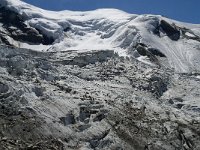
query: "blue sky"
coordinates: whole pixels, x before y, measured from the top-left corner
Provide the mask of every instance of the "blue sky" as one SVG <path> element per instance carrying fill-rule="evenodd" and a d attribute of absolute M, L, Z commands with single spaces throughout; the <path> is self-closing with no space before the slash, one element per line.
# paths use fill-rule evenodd
<path fill-rule="evenodd" d="M 181 21 L 200 24 L 200 0 L 24 0 L 24 1 L 44 9 L 53 10 L 79 10 L 77 11 L 93 10 L 99 8 L 115 8 L 126 11 L 126 12 L 138 14 L 157 14 Z"/>

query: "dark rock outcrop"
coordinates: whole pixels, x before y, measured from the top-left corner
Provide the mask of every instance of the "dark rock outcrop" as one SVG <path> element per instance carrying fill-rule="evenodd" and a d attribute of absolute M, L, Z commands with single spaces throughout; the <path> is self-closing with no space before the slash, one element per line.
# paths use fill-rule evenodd
<path fill-rule="evenodd" d="M 29 43 L 40 44 L 48 45 L 53 43 L 54 41 L 54 39 L 50 37 L 48 37 L 39 30 L 31 27 L 25 24 L 24 21 L 25 20 L 21 15 L 16 13 L 16 12 L 9 10 L 3 7 L 1 8 L 0 9 L 0 21 L 3 25 L 3 27 L 6 31 L 6 33 L 2 32 L 0 32 L 0 36 L 1 42 L 2 42 L 7 45 L 13 45 L 6 39 L 5 35 L 6 35 L 17 41 L 21 41 Z"/>
<path fill-rule="evenodd" d="M 152 53 L 153 55 L 163 57 L 167 57 L 161 52 L 159 52 L 161 51 L 155 48 L 148 48 L 148 51 Z"/>
<path fill-rule="evenodd" d="M 157 60 L 157 56 L 162 57 L 166 57 L 164 53 L 163 55 L 162 51 L 161 53 L 159 49 L 154 48 L 150 48 L 146 45 L 142 43 L 138 43 L 140 44 L 137 44 L 136 49 L 139 54 L 143 56 L 147 56 L 150 60 L 151 61 L 156 64 L 159 65 L 160 65 L 160 63 L 158 59 Z"/>
<path fill-rule="evenodd" d="M 180 31 L 177 29 L 175 25 L 171 24 L 170 24 L 164 20 L 161 20 L 160 23 L 159 28 L 163 30 L 170 39 L 176 41 L 180 38 Z"/>
<path fill-rule="evenodd" d="M 143 44 L 139 43 L 136 47 L 137 52 L 141 55 L 143 56 L 147 56 L 147 52 L 148 54 L 147 50 L 147 46 Z"/>

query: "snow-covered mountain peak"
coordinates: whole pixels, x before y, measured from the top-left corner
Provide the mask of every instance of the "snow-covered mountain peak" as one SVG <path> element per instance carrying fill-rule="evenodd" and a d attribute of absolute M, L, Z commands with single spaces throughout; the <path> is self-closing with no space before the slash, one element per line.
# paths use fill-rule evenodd
<path fill-rule="evenodd" d="M 62 11 L 57 12 L 44 10 L 18 0 L 1 0 L 0 5 L 1 5 L 2 13 L 6 13 L 4 9 L 9 13 L 12 12 L 15 17 L 14 18 L 23 23 L 18 26 L 12 24 L 12 15 L 6 23 L 4 19 L 3 27 L 7 24 L 6 29 L 1 27 L 1 31 L 5 33 L 4 40 L 8 44 L 19 47 L 42 51 L 59 51 L 76 50 L 80 51 L 101 50 L 108 49 L 113 50 L 123 56 L 133 57 L 141 61 L 151 64 L 169 66 L 180 72 L 200 71 L 200 67 L 198 59 L 200 55 L 199 46 L 200 38 L 200 25 L 196 25 L 183 23 L 160 16 L 152 15 L 139 15 L 131 14 L 115 9 L 100 9 L 86 12 Z M 20 39 L 17 35 L 20 33 L 27 32 L 27 28 L 29 28 L 28 32 L 31 32 L 34 36 L 39 37 L 40 40 L 34 40 L 36 37 L 31 37 Z M 159 58 L 155 53 L 162 53 L 163 58 Z M 138 43 L 142 43 L 143 47 L 142 49 L 138 48 Z M 20 26 L 26 27 L 23 30 Z"/>

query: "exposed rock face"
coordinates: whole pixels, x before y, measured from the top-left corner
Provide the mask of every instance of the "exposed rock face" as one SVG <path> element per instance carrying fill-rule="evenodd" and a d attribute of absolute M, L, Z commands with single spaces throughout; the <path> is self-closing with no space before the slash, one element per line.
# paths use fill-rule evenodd
<path fill-rule="evenodd" d="M 151 62 L 159 66 L 160 66 L 162 62 L 159 61 L 158 57 L 166 57 L 163 53 L 159 52 L 161 51 L 155 48 L 148 47 L 148 46 L 142 43 L 138 43 L 135 48 L 140 55 L 143 56 L 147 56 L 150 60 Z"/>
<path fill-rule="evenodd" d="M 199 150 L 199 138 L 200 124 L 199 120 L 200 106 L 195 101 L 199 98 L 200 80 L 191 75 L 185 74 L 177 74 L 170 70 L 147 65 L 131 58 L 127 59 L 119 57 L 112 52 L 106 50 L 97 52 L 93 51 L 83 54 L 79 54 L 75 51 L 67 52 L 47 53 L 37 52 L 26 49 L 8 48 L 1 45 L 0 50 L 0 145 L 0 149 L 48 149 L 63 150 L 74 149 L 103 150 L 121 149 L 132 150 L 151 149 L 155 150 L 188 149 Z M 65 63 L 66 59 L 70 61 L 74 63 Z M 189 103 L 192 98 L 194 100 L 193 104 Z M 80 62 L 85 62 L 83 66 Z M 105 56 L 105 60 L 101 58 Z"/>
<path fill-rule="evenodd" d="M 140 44 L 136 46 L 136 48 L 139 54 L 143 56 L 147 56 L 148 55 L 147 46 L 143 44 Z"/>
<path fill-rule="evenodd" d="M 153 55 L 161 57 L 167 57 L 161 52 L 159 52 L 161 51 L 155 48 L 148 48 L 148 52 L 149 50 Z"/>
<path fill-rule="evenodd" d="M 170 24 L 164 20 L 161 20 L 160 22 L 160 26 L 159 24 L 160 30 L 161 28 L 171 40 L 173 40 L 177 41 L 180 37 L 181 34 L 180 33 L 179 29 L 175 27 L 177 26 Z"/>
<path fill-rule="evenodd" d="M 4 24 L 3 25 L 4 30 L 6 30 L 6 32 L 2 31 L 0 33 L 0 39 L 8 45 L 12 45 L 12 43 L 8 43 L 10 42 L 6 39 L 6 36 L 8 36 L 12 38 L 17 41 L 27 42 L 28 43 L 41 44 L 48 45 L 53 43 L 54 42 L 54 38 L 50 38 L 45 35 L 41 33 L 41 31 L 35 28 L 33 28 L 24 23 L 25 19 L 19 14 L 18 14 L 13 11 L 7 9 L 3 7 L 1 7 L 0 10 L 0 23 Z"/>

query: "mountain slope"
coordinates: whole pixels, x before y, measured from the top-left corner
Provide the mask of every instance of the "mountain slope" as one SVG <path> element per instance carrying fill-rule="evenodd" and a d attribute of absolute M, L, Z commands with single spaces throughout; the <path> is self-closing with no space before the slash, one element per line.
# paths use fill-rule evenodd
<path fill-rule="evenodd" d="M 18 0 L 0 0 L 0 37 L 1 41 L 0 52 L 0 149 L 10 149 L 17 150 L 21 149 L 40 150 L 121 150 L 141 150 L 145 149 L 158 150 L 200 150 L 200 104 L 199 47 L 200 25 L 195 25 L 183 23 L 160 16 L 150 15 L 135 15 L 112 9 L 102 9 L 85 12 L 62 11 L 58 12 L 47 11 L 30 5 Z"/>
<path fill-rule="evenodd" d="M 26 28 L 30 28 L 27 32 L 32 34 L 34 36 L 27 38 L 21 38 L 20 43 L 14 35 L 9 36 L 8 40 L 11 45 L 23 48 L 30 48 L 35 50 L 52 51 L 60 51 L 75 50 L 84 51 L 108 49 L 118 52 L 120 55 L 133 57 L 144 62 L 153 60 L 152 59 L 148 54 L 141 53 L 145 56 L 138 54 L 137 47 L 139 42 L 145 45 L 144 49 L 151 53 L 152 50 L 157 52 L 158 51 L 167 57 L 168 63 L 163 63 L 162 58 L 161 60 L 153 58 L 156 64 L 158 63 L 165 66 L 169 64 L 173 68 L 178 72 L 197 72 L 200 70 L 199 66 L 200 46 L 199 48 L 200 36 L 200 25 L 195 25 L 178 22 L 161 16 L 149 15 L 135 15 L 112 9 L 102 9 L 86 12 L 79 12 L 65 11 L 55 12 L 43 10 L 25 3 L 18 0 L 2 0 L 0 3 L 5 9 L 16 13 L 16 14 L 21 20 Z M 2 31 L 5 32 L 15 32 L 12 26 L 17 27 L 11 23 L 10 28 L 8 24 L 8 31 Z M 11 19 L 7 21 L 13 22 Z M 20 29 L 24 32 L 26 30 Z"/>
<path fill-rule="evenodd" d="M 110 150 L 114 149 L 135 150 L 139 150 L 147 148 L 156 150 L 188 149 L 199 150 L 200 114 L 199 79 L 193 75 L 176 74 L 170 70 L 164 70 L 155 66 L 150 66 L 135 60 L 124 59 L 116 55 L 111 51 L 97 51 L 77 53 L 76 51 L 68 51 L 60 53 L 50 52 L 38 52 L 26 49 L 10 48 L 1 45 L 0 50 L 0 117 L 0 149 L 39 149 L 46 150 L 50 149 L 61 150 L 74 150 L 78 149 L 89 150 Z"/>

